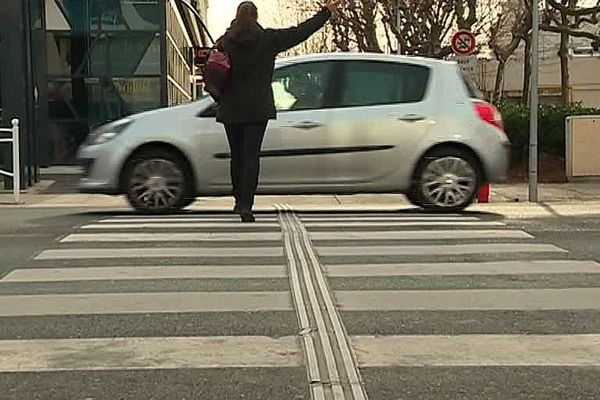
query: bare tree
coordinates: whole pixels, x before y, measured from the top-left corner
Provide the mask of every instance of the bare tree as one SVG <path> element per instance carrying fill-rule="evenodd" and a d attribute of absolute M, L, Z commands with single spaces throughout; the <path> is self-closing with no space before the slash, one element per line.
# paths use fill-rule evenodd
<path fill-rule="evenodd" d="M 314 14 L 320 6 L 313 0 L 297 0 L 293 1 L 287 0 L 276 0 L 276 7 L 272 8 L 280 11 L 272 17 L 276 26 L 288 26 L 297 24 L 305 20 Z M 333 40 L 333 31 L 331 26 L 327 25 L 326 27 L 318 32 L 306 41 L 285 53 L 284 56 L 293 56 L 305 54 L 329 52 L 334 50 L 335 46 Z"/>
<path fill-rule="evenodd" d="M 379 0 L 383 15 L 382 20 L 399 44 L 398 54 L 416 55 L 439 58 L 447 57 L 452 51 L 449 41 L 450 35 L 457 29 L 473 30 L 477 23 L 477 0 Z"/>
<path fill-rule="evenodd" d="M 577 37 L 590 39 L 594 48 L 598 49 L 600 46 L 600 34 L 585 28 L 590 25 L 598 25 L 600 22 L 600 0 L 592 7 L 582 7 L 579 0 L 546 0 L 546 8 L 544 9 L 541 27 L 543 30 L 560 34 L 560 46 L 558 54 L 561 64 L 561 83 L 562 101 L 565 106 L 570 105 L 570 86 L 568 46 L 571 37 Z"/>
<path fill-rule="evenodd" d="M 378 37 L 377 23 L 381 16 L 380 2 L 383 0 L 352 0 L 345 5 L 333 19 L 334 44 L 343 51 L 357 50 L 363 52 L 383 52 Z"/>
<path fill-rule="evenodd" d="M 506 0 L 501 4 L 497 5 L 499 13 L 490 26 L 489 33 L 489 40 L 488 44 L 498 62 L 493 95 L 493 99 L 500 99 L 502 96 L 505 72 L 507 62 L 523 42 L 527 37 L 531 28 L 531 14 L 526 2 L 529 0 Z M 525 70 L 529 64 L 527 60 L 527 44 L 526 42 L 525 61 Z M 529 80 L 527 76 L 524 80 Z M 525 71 L 526 76 L 529 72 Z"/>

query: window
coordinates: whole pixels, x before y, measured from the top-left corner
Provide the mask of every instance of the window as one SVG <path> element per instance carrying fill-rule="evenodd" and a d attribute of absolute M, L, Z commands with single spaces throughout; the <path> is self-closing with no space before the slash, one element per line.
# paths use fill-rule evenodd
<path fill-rule="evenodd" d="M 305 63 L 282 68 L 275 71 L 274 77 L 272 85 L 277 111 L 308 110 L 322 108 L 326 106 L 326 98 L 332 70 L 333 63 L 327 62 L 316 62 L 314 63 Z"/>
<path fill-rule="evenodd" d="M 344 63 L 345 67 L 344 81 L 342 85 L 342 92 L 340 102 L 341 107 L 366 106 L 405 103 L 415 103 L 423 100 L 426 91 L 429 78 L 429 69 L 424 67 L 406 64 L 377 62 L 350 61 Z"/>

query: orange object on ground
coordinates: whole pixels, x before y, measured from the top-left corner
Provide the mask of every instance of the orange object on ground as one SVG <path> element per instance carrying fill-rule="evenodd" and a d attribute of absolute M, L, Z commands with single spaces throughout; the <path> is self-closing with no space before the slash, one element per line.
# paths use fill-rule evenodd
<path fill-rule="evenodd" d="M 488 183 L 484 183 L 480 188 L 477 199 L 478 203 L 489 203 L 490 201 L 490 184 Z"/>

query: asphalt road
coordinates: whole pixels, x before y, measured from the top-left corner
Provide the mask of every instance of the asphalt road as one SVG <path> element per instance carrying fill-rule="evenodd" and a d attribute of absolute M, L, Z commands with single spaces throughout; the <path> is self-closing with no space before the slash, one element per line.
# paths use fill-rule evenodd
<path fill-rule="evenodd" d="M 191 213 L 168 217 L 141 217 L 128 212 L 75 209 L 1 208 L 0 215 L 0 399 L 120 399 L 404 399 L 599 399 L 600 391 L 600 215 L 509 220 L 498 214 L 428 215 L 413 212 L 336 214 L 328 212 L 307 214 L 288 211 L 259 215 L 256 225 L 240 225 L 231 214 Z"/>

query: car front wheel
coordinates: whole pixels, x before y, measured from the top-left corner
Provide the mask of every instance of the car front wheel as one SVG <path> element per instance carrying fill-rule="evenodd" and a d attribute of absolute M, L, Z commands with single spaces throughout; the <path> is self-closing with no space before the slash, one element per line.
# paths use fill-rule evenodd
<path fill-rule="evenodd" d="M 428 154 L 420 163 L 416 171 L 412 192 L 412 196 L 416 203 L 428 211 L 441 212 L 454 212 L 461 211 L 472 204 L 483 179 L 481 169 L 475 157 L 461 149 L 448 147 L 437 149 Z"/>
<path fill-rule="evenodd" d="M 191 175 L 186 162 L 179 156 L 173 152 L 156 148 L 142 151 L 129 161 L 126 168 L 124 186 L 128 201 L 137 211 L 152 214 L 161 214 L 175 212 L 190 204 L 192 190 Z"/>

